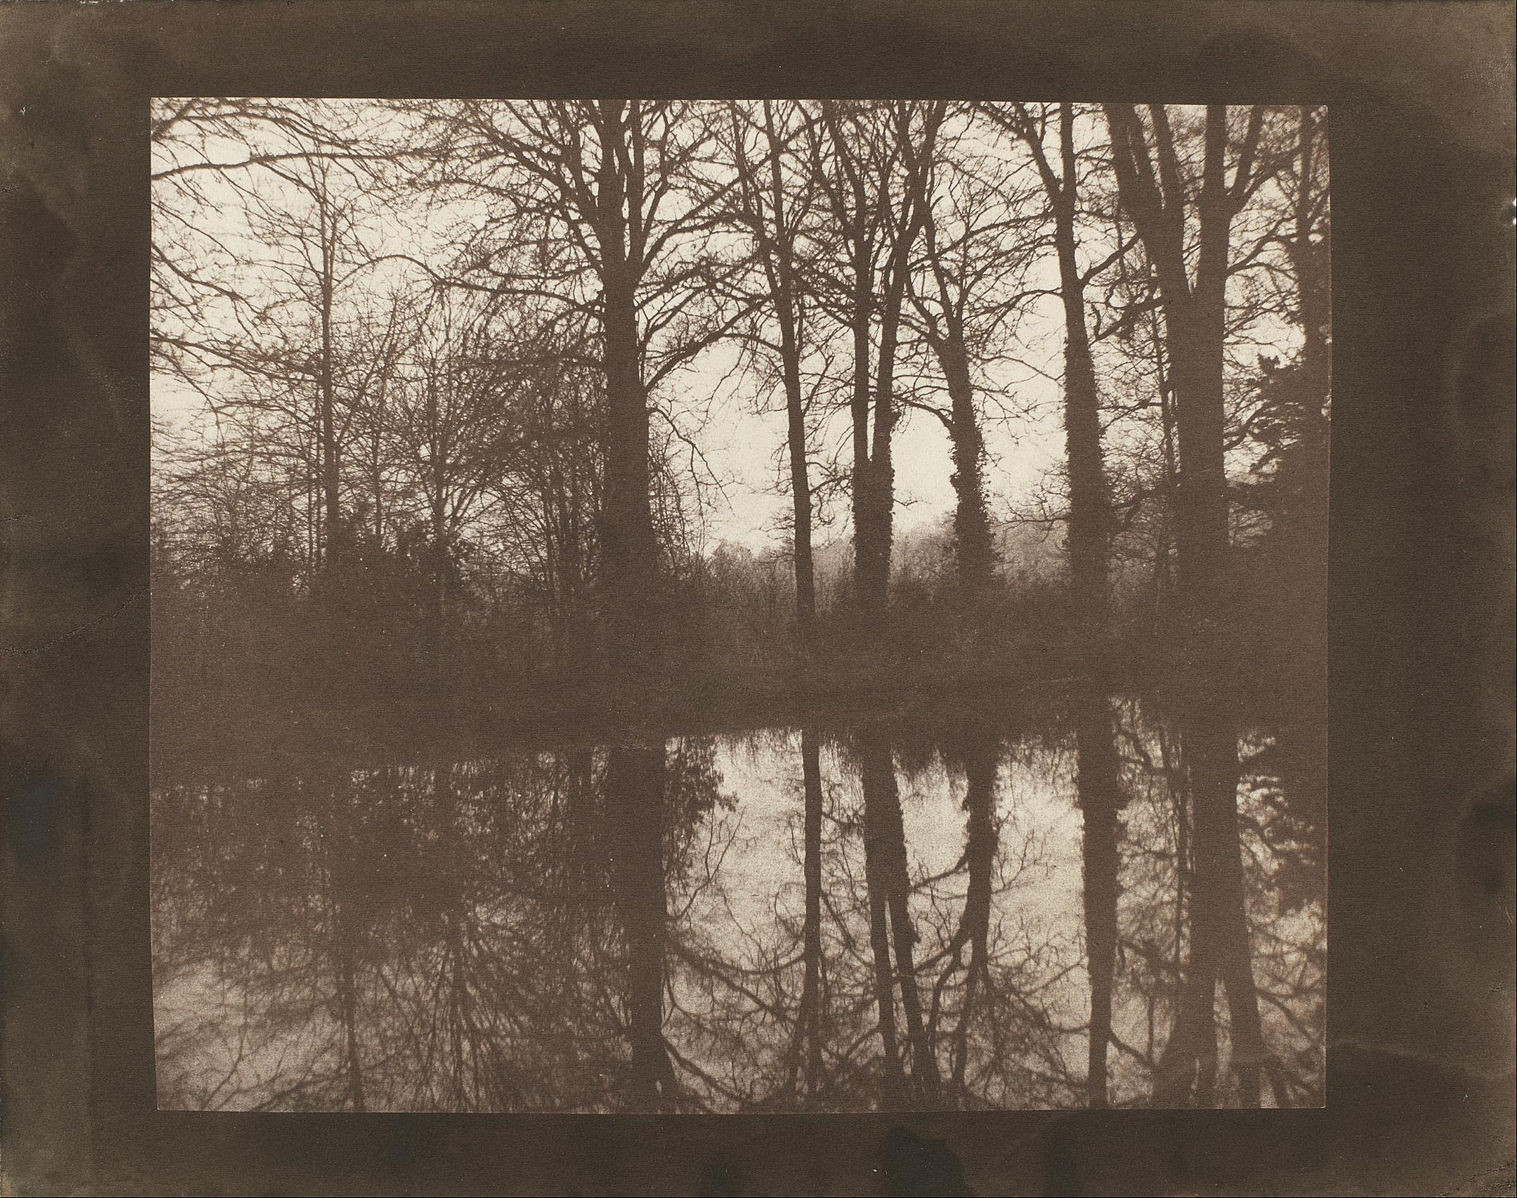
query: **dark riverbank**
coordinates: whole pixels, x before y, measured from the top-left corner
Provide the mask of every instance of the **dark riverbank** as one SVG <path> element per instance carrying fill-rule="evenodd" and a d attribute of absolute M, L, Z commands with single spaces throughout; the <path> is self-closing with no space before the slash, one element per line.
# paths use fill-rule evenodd
<path fill-rule="evenodd" d="M 339 702 L 291 692 L 273 696 L 228 688 L 215 695 L 174 695 L 155 698 L 152 716 L 152 758 L 154 771 L 198 767 L 259 771 L 277 760 L 416 761 L 484 755 L 504 745 L 554 747 L 787 725 L 832 730 L 870 724 L 950 728 L 973 724 L 1026 732 L 1057 722 L 1074 683 L 1096 677 L 1111 694 L 1173 693 L 1191 687 L 1172 648 L 1152 643 L 1102 646 L 1084 651 L 1065 645 L 1007 654 L 1000 662 L 873 660 L 792 675 L 704 676 L 694 672 L 616 688 L 603 679 L 505 678 L 496 690 L 424 687 L 393 696 L 351 692 Z M 1326 672 L 1253 654 L 1239 656 L 1212 685 L 1247 718 L 1319 734 L 1325 718 Z"/>

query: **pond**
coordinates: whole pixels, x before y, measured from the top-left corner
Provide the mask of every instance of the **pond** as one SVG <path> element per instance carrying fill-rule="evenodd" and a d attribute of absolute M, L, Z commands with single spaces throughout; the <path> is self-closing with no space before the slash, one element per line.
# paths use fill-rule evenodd
<path fill-rule="evenodd" d="M 1319 1105 L 1323 1099 L 1325 913 L 1320 822 L 1273 735 L 1255 728 L 1240 734 L 1234 854 L 1242 869 L 1235 919 L 1213 918 L 1231 891 L 1211 880 L 1216 821 L 1189 814 L 1183 737 L 1136 699 L 1109 702 L 1117 775 L 1109 804 L 1091 800 L 1088 747 L 1073 728 L 1015 729 L 942 720 L 623 739 L 619 744 L 504 750 L 466 761 L 283 764 L 256 777 L 158 770 L 151 799 L 154 993 L 159 1107 L 177 1109 L 612 1112 L 862 1111 L 897 1108 L 1017 1109 L 1120 1105 Z"/>

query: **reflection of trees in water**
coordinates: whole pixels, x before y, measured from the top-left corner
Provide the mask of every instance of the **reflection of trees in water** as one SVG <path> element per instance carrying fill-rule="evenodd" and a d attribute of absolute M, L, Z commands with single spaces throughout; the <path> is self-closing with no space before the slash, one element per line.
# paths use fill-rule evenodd
<path fill-rule="evenodd" d="M 877 1008 L 885 1063 L 884 1090 L 886 1106 L 935 1105 L 940 1087 L 937 1067 L 922 1014 L 915 957 L 917 933 L 909 912 L 911 882 L 899 793 L 889 741 L 877 727 L 867 727 L 860 732 L 857 745 L 864 807 L 863 839 Z M 909 1084 L 903 1070 L 895 1016 L 897 995 L 904 1018 L 911 1063 Z"/>
<path fill-rule="evenodd" d="M 154 951 L 161 1100 L 166 1106 L 318 1109 L 841 1110 L 894 1106 L 1023 1107 L 1166 1101 L 1164 1068 L 1194 982 L 1203 831 L 1185 795 L 1182 754 L 1162 722 L 1106 700 L 1086 714 L 1115 734 L 1119 788 L 1090 766 L 1090 734 L 1005 747 L 996 728 L 972 725 L 920 738 L 876 726 L 837 740 L 810 731 L 754 737 L 752 793 L 727 796 L 713 739 L 528 755 L 435 768 L 407 767 L 163 788 L 154 801 Z M 1269 740 L 1245 741 L 1236 836 L 1269 1093 L 1276 1101 L 1321 1101 L 1323 925 L 1321 897 L 1279 883 L 1308 872 L 1318 835 L 1291 817 Z M 1215 1051 L 1203 1053 L 1187 1101 L 1247 1102 L 1229 1012 L 1206 1011 Z M 1080 860 L 1084 917 L 1049 900 Z M 1110 1061 L 1102 1043 L 1102 958 L 1110 961 Z M 1123 810 L 1091 801 L 1094 783 L 1126 796 Z M 1078 823 L 1059 833 L 1056 812 L 1079 806 Z M 957 829 L 928 826 L 955 804 Z"/>
<path fill-rule="evenodd" d="M 201 1106 L 258 1106 L 330 1109 L 359 1107 L 526 1108 L 557 1104 L 563 1092 L 590 1103 L 607 1090 L 599 1053 L 589 1041 L 614 1042 L 610 995 L 592 965 L 612 952 L 603 872 L 596 872 L 598 830 L 586 822 L 587 762 L 517 759 L 503 765 L 381 770 L 287 788 L 273 783 L 161 794 L 155 827 L 202 827 L 199 845 L 159 846 L 154 883 L 188 876 L 199 911 L 163 894 L 154 905 L 158 988 L 193 983 L 183 1007 L 190 1022 L 159 1026 L 160 1055 L 219 1027 L 236 1042 L 225 1085 L 212 1093 L 195 1075 L 160 1076 L 165 1103 Z M 233 1004 L 201 1009 L 207 986 Z"/>
<path fill-rule="evenodd" d="M 986 765 L 1007 757 L 993 734 L 967 727 L 932 749 L 909 741 L 896 755 L 894 780 L 884 773 L 880 730 L 867 730 L 841 746 L 827 777 L 824 835 L 800 837 L 791 850 L 797 864 L 816 854 L 825 1022 L 820 1106 L 843 1109 L 899 1102 L 1003 1107 L 1149 1103 L 1186 976 L 1196 878 L 1194 817 L 1173 735 L 1160 719 L 1144 724 L 1136 704 L 1102 700 L 1085 710 L 1071 739 L 1047 745 L 1025 742 L 1012 752 L 1022 768 L 1080 804 L 1085 945 L 1109 966 L 1110 998 L 1101 993 L 1100 967 L 1069 952 L 1071 928 L 1039 908 L 1038 876 L 1054 866 L 1031 821 L 1019 825 L 1017 796 L 1005 794 L 1005 774 Z M 1233 946 L 1254 978 L 1275 1102 L 1314 1103 L 1321 1100 L 1323 918 L 1320 900 L 1284 905 L 1275 879 L 1309 867 L 1314 831 L 1280 819 L 1281 781 L 1250 773 L 1270 757 L 1269 741 L 1245 742 L 1235 849 L 1240 855 L 1248 934 Z M 708 1056 L 732 1063 L 716 1094 L 732 1105 L 781 1109 L 798 1105 L 793 1079 L 795 1045 L 804 1042 L 806 930 L 779 901 L 768 929 L 748 927 L 702 955 L 703 1008 L 687 1020 L 718 1045 Z M 915 855 L 899 818 L 904 791 L 940 792 L 963 784 L 964 851 L 951 868 L 933 873 Z M 1213 1084 L 1190 1101 L 1246 1102 L 1246 1089 Z M 906 915 L 896 922 L 903 873 L 909 892 Z M 913 996 L 921 1013 L 920 1032 L 911 1017 Z"/>
<path fill-rule="evenodd" d="M 1132 802 L 1127 811 L 1122 855 L 1114 1068 L 1127 1101 L 1151 1100 L 1156 1105 L 1249 1105 L 1259 1102 L 1261 1074 L 1276 1105 L 1319 1105 L 1323 1096 L 1325 921 L 1322 894 L 1282 888 L 1279 879 L 1309 876 L 1317 867 L 1320 831 L 1279 816 L 1281 780 L 1267 771 L 1276 755 L 1273 738 L 1244 738 L 1235 814 L 1213 794 L 1198 794 L 1178 736 L 1160 721 L 1145 719 L 1136 704 L 1126 704 L 1119 717 L 1119 744 Z M 1218 982 L 1228 1002 L 1218 1006 Z"/>
<path fill-rule="evenodd" d="M 1110 700 L 1091 678 L 1077 679 L 1071 699 L 1075 729 L 1076 800 L 1082 815 L 1082 883 L 1087 965 L 1090 994 L 1087 1045 L 1086 1100 L 1091 1108 L 1105 1108 L 1109 1102 L 1108 1054 L 1112 1030 L 1113 987 L 1117 940 L 1119 935 L 1118 902 L 1120 868 L 1118 859 L 1119 813 L 1127 798 L 1121 785 Z"/>
<path fill-rule="evenodd" d="M 587 749 L 436 768 L 399 768 L 165 789 L 154 796 L 154 951 L 161 1100 L 166 1106 L 319 1109 L 594 1109 L 646 1102 L 649 1077 L 657 1078 L 662 884 L 701 875 L 691 857 L 718 796 L 710 741 L 660 751 Z"/>
<path fill-rule="evenodd" d="M 966 840 L 963 859 L 967 874 L 967 886 L 958 925 L 943 953 L 944 965 L 933 986 L 929 1035 L 937 1033 L 945 986 L 963 971 L 958 1000 L 959 1010 L 951 1029 L 950 1085 L 953 1096 L 967 1098 L 966 1075 L 970 1029 L 978 1001 L 993 986 L 990 971 L 990 935 L 993 887 L 998 843 L 998 831 L 995 810 L 995 787 L 999 746 L 993 734 L 982 728 L 966 729 L 960 751 L 965 779 Z M 967 963 L 962 960 L 967 947 Z"/>
<path fill-rule="evenodd" d="M 945 765 L 964 776 L 964 848 L 949 877 L 936 885 L 932 904 L 947 915 L 958 905 L 956 917 L 937 920 L 936 949 L 924 963 L 935 972 L 929 1033 L 932 1049 L 948 1064 L 948 1103 L 966 1107 L 1063 1106 L 1073 1103 L 1075 1081 L 1065 1063 L 1062 1043 L 1070 1030 L 1056 993 L 1074 967 L 1068 931 L 1042 918 L 1035 907 L 1036 883 L 1049 874 L 1048 848 L 1034 827 L 1018 819 L 997 817 L 998 797 L 1015 813 L 1018 796 L 997 794 L 1002 747 L 994 730 L 980 724 L 967 724 L 945 740 Z M 1048 754 L 1041 746 L 1022 746 L 1023 765 L 1044 765 Z"/>
<path fill-rule="evenodd" d="M 1050 869 L 1035 827 L 1012 828 L 998 811 L 996 777 L 1003 750 L 993 730 L 958 734 L 943 750 L 907 741 L 905 753 L 892 753 L 897 734 L 875 726 L 828 745 L 814 772 L 820 786 L 808 788 L 814 734 L 771 741 L 761 748 L 802 758 L 788 785 L 800 801 L 791 826 L 788 882 L 778 887 L 767 918 L 701 941 L 699 928 L 679 928 L 683 971 L 699 980 L 698 1001 L 682 1009 L 678 1039 L 701 1046 L 701 1077 L 719 1105 L 748 1109 L 868 1109 L 881 1106 L 953 1105 L 988 1107 L 1071 1104 L 1077 1080 L 1064 1065 L 1060 1041 L 1074 1029 L 1061 1025 L 1048 1000 L 1075 967 L 1063 930 L 1040 927 L 1036 913 L 1017 910 L 1017 891 Z M 962 794 L 962 837 L 947 867 L 932 868 L 912 850 L 902 809 L 946 798 L 951 789 Z"/>

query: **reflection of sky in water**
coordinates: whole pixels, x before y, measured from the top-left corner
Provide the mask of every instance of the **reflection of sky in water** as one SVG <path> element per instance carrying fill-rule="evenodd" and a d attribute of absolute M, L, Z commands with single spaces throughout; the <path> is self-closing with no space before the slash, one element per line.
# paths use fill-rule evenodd
<path fill-rule="evenodd" d="M 343 1107 L 345 1070 L 388 1071 L 388 1105 L 421 1109 L 473 1104 L 432 1088 L 405 1100 L 408 1052 L 423 1057 L 415 1029 L 375 1031 L 376 1022 L 420 1019 L 434 950 L 423 945 L 411 961 L 344 960 L 314 929 L 343 901 L 360 920 L 367 900 L 304 893 L 284 922 L 259 907 L 257 882 L 237 892 L 248 927 L 245 942 L 178 956 L 168 944 L 195 916 L 154 917 L 166 930 L 154 943 L 160 1094 L 166 1105 L 204 1107 Z M 805 906 L 802 757 L 800 731 L 781 729 L 708 739 L 718 800 L 696 820 L 667 893 L 665 1036 L 680 1082 L 700 1110 L 773 1103 L 794 1055 Z M 970 1026 L 969 1105 L 1080 1106 L 1090 996 L 1084 961 L 1082 824 L 1069 749 L 1024 742 L 1001 752 L 994 794 L 998 833 L 988 937 L 995 999 Z M 822 954 L 830 994 L 828 1062 L 839 1078 L 834 1109 L 869 1108 L 879 1052 L 863 842 L 864 797 L 851 746 L 823 739 Z M 1129 765 L 1118 920 L 1122 933 L 1113 1006 L 1112 1094 L 1117 1103 L 1142 1103 L 1172 1015 L 1174 979 L 1142 956 L 1144 943 L 1172 954 L 1173 830 L 1168 790 Z M 964 971 L 948 969 L 947 955 L 967 894 L 965 776 L 936 751 L 896 762 L 923 1010 L 943 1006 L 936 1034 L 945 1070 Z M 1281 914 L 1270 884 L 1274 850 L 1253 833 L 1258 798 L 1247 784 L 1240 791 L 1257 982 L 1268 1041 L 1294 1063 L 1304 1096 L 1320 1101 L 1322 917 L 1319 903 Z M 560 965 L 595 995 L 563 1016 L 573 1024 L 569 1049 L 508 1020 L 492 1034 L 509 1060 L 535 1054 L 549 1076 L 554 1052 L 571 1052 L 589 1080 L 574 1094 L 533 1093 L 531 1108 L 615 1109 L 623 1008 L 611 933 L 586 914 L 587 927 Z M 547 883 L 490 857 L 504 797 L 481 799 L 479 792 L 458 809 L 470 881 L 463 901 L 487 963 L 496 940 L 527 937 L 557 907 L 529 896 Z M 334 863 L 311 868 L 324 843 L 319 836 L 308 845 L 280 844 L 280 862 L 250 860 L 251 876 L 275 879 L 309 869 L 293 887 L 320 890 Z M 429 770 L 366 772 L 365 785 L 428 792 Z M 221 810 L 256 810 L 264 788 L 246 785 L 220 798 Z M 592 880 L 575 901 L 587 914 L 615 904 Z M 455 788 L 489 776 L 490 762 L 455 767 Z M 563 765 L 558 754 L 519 759 L 549 774 Z M 438 836 L 417 813 L 416 841 L 434 847 Z M 177 878 L 178 860 L 158 854 L 154 869 Z M 166 830 L 166 808 L 155 798 L 155 839 Z M 279 1097 L 294 1076 L 323 1080 Z M 278 1004 L 262 998 L 269 985 L 283 986 Z M 346 1022 L 340 992 L 356 994 Z M 389 868 L 385 852 L 370 867 Z"/>

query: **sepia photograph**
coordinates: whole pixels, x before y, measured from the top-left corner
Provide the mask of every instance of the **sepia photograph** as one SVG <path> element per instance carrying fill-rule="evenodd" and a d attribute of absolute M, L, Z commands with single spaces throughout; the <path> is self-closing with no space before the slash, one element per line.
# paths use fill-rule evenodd
<path fill-rule="evenodd" d="M 339 100 L 182 96 L 152 102 L 151 906 L 157 1105 L 183 1110 L 735 1113 L 1154 1107 L 1319 1107 L 1325 1095 L 1327 540 L 1331 330 L 1329 114 L 1323 106 L 1039 103 L 927 100 Z"/>
<path fill-rule="evenodd" d="M 47 1 L 0 8 L 0 1194 L 1513 1195 L 1517 1146 L 1517 108 L 1514 0 L 1059 0 L 552 0 Z"/>

